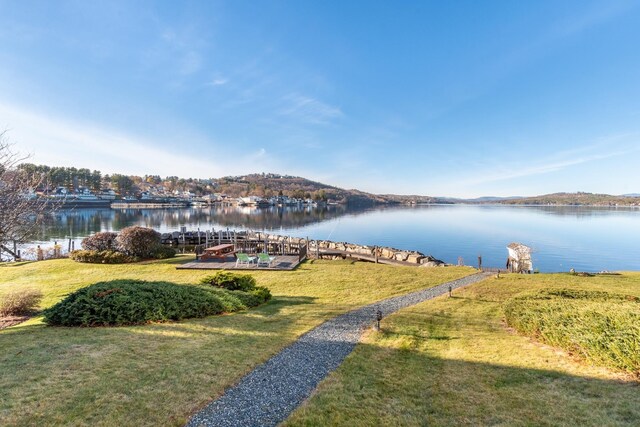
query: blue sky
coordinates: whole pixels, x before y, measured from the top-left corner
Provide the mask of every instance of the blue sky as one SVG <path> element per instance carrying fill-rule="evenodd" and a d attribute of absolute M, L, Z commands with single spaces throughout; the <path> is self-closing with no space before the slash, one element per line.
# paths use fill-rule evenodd
<path fill-rule="evenodd" d="M 139 1 L 0 1 L 0 126 L 21 151 L 32 153 L 35 163 L 95 168 L 105 172 L 211 177 L 267 171 L 302 176 L 335 185 L 373 192 L 470 197 L 489 195 L 530 195 L 561 191 L 586 191 L 619 194 L 640 191 L 640 2 L 636 1 L 306 1 L 153 2 Z"/>

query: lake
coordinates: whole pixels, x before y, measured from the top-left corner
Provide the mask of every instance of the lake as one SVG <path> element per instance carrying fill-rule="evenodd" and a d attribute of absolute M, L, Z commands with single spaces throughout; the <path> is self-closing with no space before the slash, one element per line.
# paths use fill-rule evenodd
<path fill-rule="evenodd" d="M 534 268 L 542 272 L 568 271 L 571 267 L 578 271 L 625 270 L 640 270 L 640 210 L 631 208 L 498 206 L 494 205 L 430 205 L 410 207 L 355 208 L 342 206 L 269 208 L 265 209 L 234 207 L 172 209 L 81 209 L 60 211 L 43 226 L 38 240 L 42 243 L 75 239 L 77 249 L 81 238 L 97 231 L 118 230 L 131 225 L 148 226 L 162 232 L 179 230 L 181 225 L 190 230 L 225 229 L 266 231 L 288 235 L 417 250 L 453 264 L 461 257 L 467 265 L 477 265 L 477 256 L 482 256 L 484 266 L 504 267 L 507 255 L 506 246 L 511 242 L 520 242 L 532 247 Z"/>

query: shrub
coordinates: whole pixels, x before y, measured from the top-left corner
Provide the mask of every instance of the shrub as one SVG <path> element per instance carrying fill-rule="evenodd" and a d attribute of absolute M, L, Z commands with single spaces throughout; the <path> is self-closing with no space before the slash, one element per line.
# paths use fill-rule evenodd
<path fill-rule="evenodd" d="M 271 299 L 271 294 L 268 288 L 259 286 L 254 289 L 247 292 L 239 291 L 231 291 L 232 294 L 242 301 L 243 304 L 248 307 L 254 307 L 265 303 Z"/>
<path fill-rule="evenodd" d="M 230 290 L 250 291 L 256 288 L 256 283 L 255 278 L 250 275 L 244 274 L 236 274 L 222 270 L 216 273 L 217 274 L 207 276 L 201 279 L 200 283 Z"/>
<path fill-rule="evenodd" d="M 121 252 L 106 250 L 102 251 L 90 250 L 77 250 L 70 253 L 69 257 L 77 262 L 111 264 L 121 264 L 136 261 L 136 259 L 128 256 Z"/>
<path fill-rule="evenodd" d="M 0 300 L 0 316 L 17 316 L 28 315 L 35 311 L 42 298 L 42 292 L 35 290 L 22 290 L 20 291 L 15 291 L 5 294 Z"/>
<path fill-rule="evenodd" d="M 176 250 L 170 247 L 159 245 L 155 250 L 153 254 L 153 258 L 158 259 L 165 259 L 172 258 L 176 256 Z"/>
<path fill-rule="evenodd" d="M 520 333 L 533 337 L 550 345 L 562 348 L 594 364 L 640 374 L 640 304 L 637 297 L 613 294 L 607 292 L 560 289 L 561 290 L 542 291 L 535 294 L 520 296 L 507 301 L 504 307 L 505 316 L 508 324 Z"/>
<path fill-rule="evenodd" d="M 90 236 L 86 237 L 82 240 L 81 245 L 84 250 L 99 251 L 108 251 L 115 250 L 117 247 L 116 238 L 118 233 L 112 232 L 98 232 Z"/>
<path fill-rule="evenodd" d="M 97 283 L 72 293 L 51 308 L 44 310 L 44 320 L 48 325 L 69 326 L 112 326 L 140 324 L 200 317 L 241 310 L 264 303 L 271 296 L 267 288 L 256 288 L 252 292 L 232 291 L 204 286 L 177 285 L 169 282 L 149 282 L 137 280 L 116 280 L 114 281 Z"/>
<path fill-rule="evenodd" d="M 145 259 L 153 258 L 155 253 L 161 246 L 161 234 L 152 229 L 138 226 L 133 226 L 122 229 L 116 239 L 119 250 L 130 256 Z"/>
<path fill-rule="evenodd" d="M 219 297 L 202 287 L 178 285 L 167 282 L 150 282 L 134 280 L 117 280 L 108 282 L 100 282 L 74 292 L 52 307 L 44 311 L 45 322 L 51 325 L 73 326 L 130 325 L 159 321 L 178 320 L 187 318 L 200 317 L 222 313 L 224 309 Z"/>

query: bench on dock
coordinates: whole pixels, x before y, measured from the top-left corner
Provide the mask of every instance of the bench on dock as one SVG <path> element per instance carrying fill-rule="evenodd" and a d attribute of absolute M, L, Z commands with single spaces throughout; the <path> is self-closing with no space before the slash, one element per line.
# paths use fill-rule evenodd
<path fill-rule="evenodd" d="M 199 258 L 200 260 L 217 259 L 223 259 L 229 256 L 235 256 L 236 252 L 234 244 L 223 244 L 215 246 L 209 248 L 205 248 Z"/>

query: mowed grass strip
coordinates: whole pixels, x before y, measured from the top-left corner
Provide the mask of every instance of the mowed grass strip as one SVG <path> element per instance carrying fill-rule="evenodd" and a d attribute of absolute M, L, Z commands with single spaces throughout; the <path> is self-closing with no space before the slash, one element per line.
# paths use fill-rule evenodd
<path fill-rule="evenodd" d="M 517 334 L 504 324 L 503 303 L 514 296 L 539 290 L 564 289 L 605 291 L 640 296 L 640 273 L 628 273 L 617 277 L 576 277 L 565 275 L 510 275 L 497 279 L 492 279 L 455 291 L 452 298 L 442 297 L 404 310 L 383 320 L 381 332 L 369 332 L 343 364 L 321 384 L 317 392 L 286 421 L 287 426 L 341 425 L 346 426 L 498 425 L 573 426 L 640 426 L 640 383 L 633 377 L 584 363 L 564 352 Z"/>
<path fill-rule="evenodd" d="M 271 302 L 254 309 L 233 314 L 180 322 L 116 328 L 71 328 L 45 327 L 37 317 L 24 325 L 0 331 L 0 425 L 84 425 L 107 426 L 136 425 L 183 425 L 191 414 L 222 393 L 226 387 L 238 381 L 243 375 L 309 330 L 329 318 L 362 305 L 456 279 L 474 273 L 470 268 L 438 268 L 430 269 L 388 266 L 344 261 L 315 261 L 302 264 L 297 270 L 289 272 L 251 272 L 259 285 L 268 287 L 274 296 Z M 96 282 L 123 279 L 158 280 L 188 285 L 195 283 L 211 272 L 192 270 L 175 270 L 175 264 L 193 259 L 187 256 L 179 259 L 127 265 L 95 265 L 59 260 L 0 267 L 0 294 L 14 289 L 29 288 L 40 289 L 44 294 L 42 309 L 56 303 L 67 293 Z"/>

